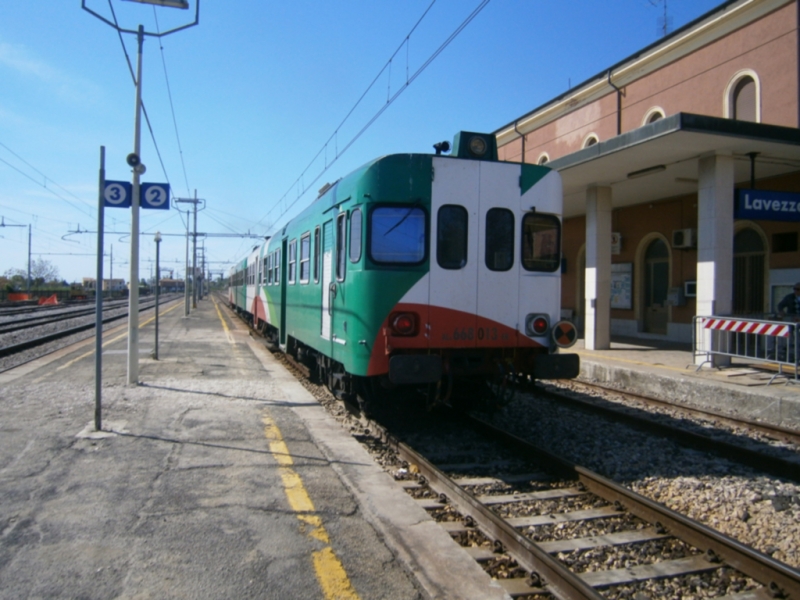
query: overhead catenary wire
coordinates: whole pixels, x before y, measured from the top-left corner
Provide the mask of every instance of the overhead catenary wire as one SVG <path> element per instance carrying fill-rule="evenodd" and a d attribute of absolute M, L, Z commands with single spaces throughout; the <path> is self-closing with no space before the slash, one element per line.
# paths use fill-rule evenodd
<path fill-rule="evenodd" d="M 275 202 L 273 206 L 257 223 L 262 224 L 275 210 L 280 208 L 291 192 L 296 189 L 297 193 L 295 199 L 288 203 L 285 207 L 271 222 L 277 223 L 329 169 L 361 136 L 411 84 L 472 21 L 488 4 L 491 0 L 482 0 L 478 5 L 450 35 L 428 58 L 412 75 L 408 76 L 408 63 L 407 70 L 406 83 L 392 96 L 380 108 L 342 149 L 338 150 L 338 132 L 386 70 L 391 68 L 391 63 L 404 46 L 410 43 L 410 37 L 436 2 L 433 0 L 423 14 L 418 20 L 399 46 L 378 73 L 322 147 L 285 193 Z M 326 163 L 321 171 L 311 180 L 306 182 L 306 174 L 324 152 L 326 156 Z M 337 144 L 334 158 L 328 163 L 326 154 L 328 146 L 333 141 Z"/>
<path fill-rule="evenodd" d="M 124 41 L 111 0 L 108 0 L 109 5 L 114 21 L 115 26 L 129 70 L 134 85 L 138 85 L 131 60 L 126 47 Z M 165 178 L 169 184 L 170 180 L 159 149 L 148 113 L 145 106 L 144 101 L 142 101 L 141 106 L 142 110 L 151 138 L 155 150 Z"/>
<path fill-rule="evenodd" d="M 58 198 L 84 214 L 90 217 L 94 216 L 91 212 L 87 212 L 88 209 L 77 205 L 62 196 L 46 185 L 46 184 L 36 180 L 36 179 L 4 159 L 0 157 L 0 162 L 5 164 L 33 182 L 42 187 Z M 1 142 L 0 144 L 2 145 L 18 158 L 41 175 L 48 181 L 50 181 L 57 185 L 60 189 L 65 189 L 53 180 L 42 173 L 37 169 L 22 159 Z"/>
<path fill-rule="evenodd" d="M 187 191 L 187 195 L 191 195 L 190 190 L 183 153 L 173 101 L 171 91 L 165 57 L 164 48 L 161 42 L 161 37 L 158 37 L 161 57 L 169 103 L 179 152 L 179 156 L 186 186 Z M 157 15 L 156 7 L 153 6 L 154 19 L 155 19 L 157 32 L 160 32 Z"/>

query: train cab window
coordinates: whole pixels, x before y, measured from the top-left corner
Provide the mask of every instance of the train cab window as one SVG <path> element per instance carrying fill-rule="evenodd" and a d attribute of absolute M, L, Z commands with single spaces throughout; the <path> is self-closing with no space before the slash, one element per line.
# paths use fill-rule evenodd
<path fill-rule="evenodd" d="M 510 270 L 513 264 L 514 248 L 514 215 L 510 210 L 503 208 L 491 208 L 486 215 L 485 265 L 492 271 L 505 271 Z"/>
<path fill-rule="evenodd" d="M 561 225 L 559 219 L 555 216 L 531 212 L 526 214 L 523 219 L 522 238 L 522 263 L 524 268 L 529 271 L 535 271 L 554 272 L 560 268 L 560 241 Z"/>
<path fill-rule="evenodd" d="M 464 207 L 456 205 L 444 205 L 439 208 L 437 216 L 437 261 L 440 267 L 447 269 L 460 269 L 466 266 L 467 262 L 468 234 L 468 213 Z"/>
<path fill-rule="evenodd" d="M 314 257 L 313 272 L 314 282 L 317 283 L 319 282 L 319 274 L 321 250 L 320 249 L 320 227 L 316 226 L 314 234 Z"/>
<path fill-rule="evenodd" d="M 426 237 L 426 216 L 424 211 L 416 206 L 388 206 L 375 208 L 370 215 L 369 240 L 369 250 L 372 260 L 378 263 L 389 264 L 419 264 L 425 259 Z"/>
<path fill-rule="evenodd" d="M 310 233 L 306 233 L 301 237 L 300 244 L 300 270 L 299 274 L 301 283 L 308 283 L 310 274 Z"/>
<path fill-rule="evenodd" d="M 279 249 L 274 252 L 273 256 L 274 274 L 274 285 L 280 285 L 281 255 L 281 250 Z"/>
<path fill-rule="evenodd" d="M 360 260 L 362 251 L 362 214 L 360 209 L 354 209 L 351 214 L 350 219 L 350 233 L 349 256 L 351 262 L 356 263 Z"/>
<path fill-rule="evenodd" d="M 288 249 L 288 283 L 295 283 L 296 278 L 297 256 L 297 241 L 296 239 L 289 242 Z"/>
<path fill-rule="evenodd" d="M 345 253 L 346 243 L 346 213 L 340 213 L 337 218 L 336 231 L 336 277 L 338 281 L 342 281 L 345 279 L 346 267 L 346 257 Z"/>

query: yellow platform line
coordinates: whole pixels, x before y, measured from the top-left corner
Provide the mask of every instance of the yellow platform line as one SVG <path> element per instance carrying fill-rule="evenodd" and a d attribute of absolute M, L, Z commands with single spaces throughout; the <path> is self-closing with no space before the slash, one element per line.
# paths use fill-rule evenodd
<path fill-rule="evenodd" d="M 93 350 L 83 354 L 54 369 L 56 372 L 69 367 L 83 359 L 94 355 L 96 350 Z M 125 333 L 103 343 L 102 345 L 103 349 L 107 346 L 127 337 L 127 330 Z M 155 320 L 155 316 L 154 316 L 139 324 L 140 329 Z M 167 313 L 179 307 L 181 305 L 178 304 L 166 310 L 162 314 L 160 311 L 159 316 Z"/>
<path fill-rule="evenodd" d="M 210 296 L 216 310 L 218 317 L 220 320 L 228 341 L 231 345 L 235 343 L 229 328 L 220 310 L 218 303 L 215 298 L 212 296 Z"/>
<path fill-rule="evenodd" d="M 330 546 L 330 540 L 320 517 L 316 512 L 312 501 L 306 490 L 300 477 L 293 468 L 293 461 L 279 429 L 269 414 L 265 411 L 262 421 L 265 426 L 265 434 L 269 442 L 269 447 L 280 468 L 280 474 L 288 502 L 304 529 L 309 526 L 308 535 L 325 545 L 323 549 L 313 552 L 312 557 L 316 576 L 326 600 L 355 600 L 359 597 L 352 585 L 343 566 Z"/>

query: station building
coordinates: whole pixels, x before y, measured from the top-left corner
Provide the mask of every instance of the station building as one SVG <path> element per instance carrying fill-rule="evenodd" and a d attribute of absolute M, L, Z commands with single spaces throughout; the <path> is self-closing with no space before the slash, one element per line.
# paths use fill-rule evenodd
<path fill-rule="evenodd" d="M 743 315 L 760 318 L 770 313 L 800 278 L 800 36 L 800 0 L 728 0 L 703 16 L 497 130 L 500 160 L 545 164 L 561 172 L 564 188 L 562 312 L 572 317 L 584 334 L 587 349 L 609 348 L 611 335 L 691 342 L 694 316 Z"/>

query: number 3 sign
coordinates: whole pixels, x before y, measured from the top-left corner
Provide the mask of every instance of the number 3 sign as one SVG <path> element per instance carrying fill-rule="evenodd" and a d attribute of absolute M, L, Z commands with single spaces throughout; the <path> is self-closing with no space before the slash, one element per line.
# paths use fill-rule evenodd
<path fill-rule="evenodd" d="M 103 193 L 104 203 L 104 207 L 111 207 L 130 208 L 132 204 L 132 183 L 123 181 L 105 181 Z"/>

